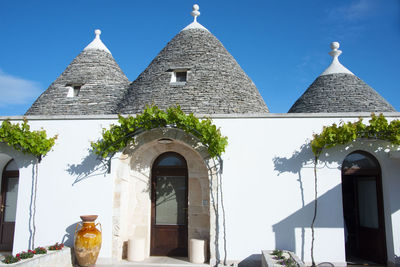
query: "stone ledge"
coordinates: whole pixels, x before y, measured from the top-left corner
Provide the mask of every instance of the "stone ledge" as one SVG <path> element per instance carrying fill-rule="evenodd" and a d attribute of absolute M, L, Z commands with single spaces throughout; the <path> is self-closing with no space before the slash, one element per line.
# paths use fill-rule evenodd
<path fill-rule="evenodd" d="M 71 256 L 71 248 L 65 246 L 62 250 L 48 251 L 47 254 L 39 255 L 35 255 L 33 258 L 21 260 L 21 261 L 11 264 L 6 264 L 0 261 L 0 266 L 7 266 L 30 267 L 47 267 L 51 266 L 64 267 L 73 267 Z"/>

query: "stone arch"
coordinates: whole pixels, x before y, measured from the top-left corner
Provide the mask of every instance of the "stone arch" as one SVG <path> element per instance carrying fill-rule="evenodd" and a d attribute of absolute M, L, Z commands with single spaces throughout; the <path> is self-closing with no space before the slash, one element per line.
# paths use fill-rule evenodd
<path fill-rule="evenodd" d="M 142 133 L 136 136 L 120 156 L 114 184 L 112 246 L 112 258 L 119 259 L 126 257 L 127 240 L 132 239 L 141 240 L 144 244 L 145 257 L 150 255 L 151 186 L 151 169 L 155 160 L 160 154 L 170 151 L 178 153 L 184 157 L 187 162 L 188 168 L 188 241 L 192 238 L 204 239 L 209 242 L 211 258 L 215 258 L 213 251 L 215 242 L 209 240 L 215 240 L 215 215 L 212 211 L 210 202 L 214 189 L 210 190 L 210 184 L 214 186 L 217 182 L 216 169 L 214 162 L 210 157 L 207 148 L 194 136 L 176 128 L 157 128 Z"/>
<path fill-rule="evenodd" d="M 9 161 L 13 159 L 10 155 L 2 153 L 0 153 L 0 173 L 2 173 L 4 168 L 8 163 Z"/>

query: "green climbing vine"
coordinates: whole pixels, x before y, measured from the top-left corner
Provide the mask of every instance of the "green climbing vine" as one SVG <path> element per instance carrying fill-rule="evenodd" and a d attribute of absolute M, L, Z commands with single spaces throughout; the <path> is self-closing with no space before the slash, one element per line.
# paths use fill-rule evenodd
<path fill-rule="evenodd" d="M 319 157 L 324 148 L 331 148 L 338 145 L 343 145 L 360 138 L 383 140 L 395 145 L 400 145 L 400 120 L 393 120 L 389 123 L 383 114 L 378 115 L 372 114 L 368 125 L 364 124 L 362 118 L 355 122 L 346 122 L 348 123 L 341 122 L 339 125 L 335 124 L 324 128 L 320 134 L 314 134 L 311 144 L 312 151 L 317 158 Z"/>
<path fill-rule="evenodd" d="M 9 119 L 3 121 L 0 127 L 0 142 L 3 142 L 17 150 L 24 153 L 29 153 L 36 157 L 40 163 L 43 156 L 45 156 L 51 149 L 55 143 L 57 136 L 52 137 L 48 138 L 45 130 L 31 131 L 27 120 L 25 118 L 22 124 L 17 123 L 15 124 L 11 123 Z"/>
<path fill-rule="evenodd" d="M 199 119 L 192 114 L 185 114 L 179 106 L 171 107 L 164 111 L 153 105 L 146 107 L 142 113 L 135 116 L 124 117 L 119 114 L 118 125 L 113 125 L 108 129 L 103 129 L 102 134 L 102 138 L 96 142 L 92 142 L 91 146 L 95 154 L 105 158 L 109 157 L 125 148 L 139 130 L 148 130 L 161 127 L 175 127 L 193 135 L 199 139 L 203 144 L 207 145 L 210 156 L 215 157 L 220 156 L 225 150 L 227 143 L 227 137 L 222 136 L 220 129 L 215 126 L 209 118 Z"/>
<path fill-rule="evenodd" d="M 366 139 L 382 140 L 388 142 L 393 145 L 400 145 L 400 120 L 393 120 L 389 123 L 382 113 L 378 116 L 372 113 L 368 125 L 364 124 L 362 118 L 360 118 L 355 122 L 346 122 L 348 123 L 341 122 L 339 125 L 335 124 L 324 127 L 320 134 L 314 134 L 311 142 L 311 146 L 314 156 L 314 192 L 315 196 L 314 203 L 314 213 L 311 225 L 312 236 L 311 241 L 311 251 L 312 267 L 316 266 L 314 259 L 314 224 L 316 219 L 318 199 L 317 186 L 317 165 L 319 157 L 324 149 L 347 144 L 361 138 Z"/>

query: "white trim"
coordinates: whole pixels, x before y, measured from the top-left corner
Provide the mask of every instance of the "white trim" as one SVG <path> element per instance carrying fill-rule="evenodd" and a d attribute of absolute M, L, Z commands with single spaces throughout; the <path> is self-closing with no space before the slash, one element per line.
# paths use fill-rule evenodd
<path fill-rule="evenodd" d="M 348 118 L 357 118 L 361 117 L 366 118 L 372 117 L 370 112 L 350 112 L 348 113 L 267 113 L 235 114 L 209 114 L 195 113 L 194 115 L 198 117 L 208 117 L 212 119 L 231 119 L 262 118 L 341 118 L 345 119 Z M 107 115 L 106 113 L 101 115 L 26 115 L 4 116 L 0 116 L 0 120 L 8 119 L 17 121 L 26 118 L 29 120 L 103 120 L 118 119 L 118 114 L 113 114 Z M 388 118 L 400 118 L 400 112 L 382 112 L 383 115 Z M 126 116 L 130 115 L 134 116 L 137 114 L 120 114 Z"/>

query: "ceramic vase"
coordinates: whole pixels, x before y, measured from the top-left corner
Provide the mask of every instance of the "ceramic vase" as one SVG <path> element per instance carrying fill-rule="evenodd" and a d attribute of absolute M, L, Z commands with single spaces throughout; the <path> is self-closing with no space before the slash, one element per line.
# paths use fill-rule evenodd
<path fill-rule="evenodd" d="M 80 217 L 83 221 L 78 223 L 75 230 L 74 241 L 74 249 L 76 258 L 79 265 L 83 267 L 94 266 L 97 260 L 100 249 L 101 248 L 102 238 L 101 224 L 99 223 L 95 224 L 95 220 L 97 219 L 98 215 L 85 215 Z M 78 231 L 79 225 L 80 227 Z M 100 229 L 99 231 L 98 226 Z"/>

